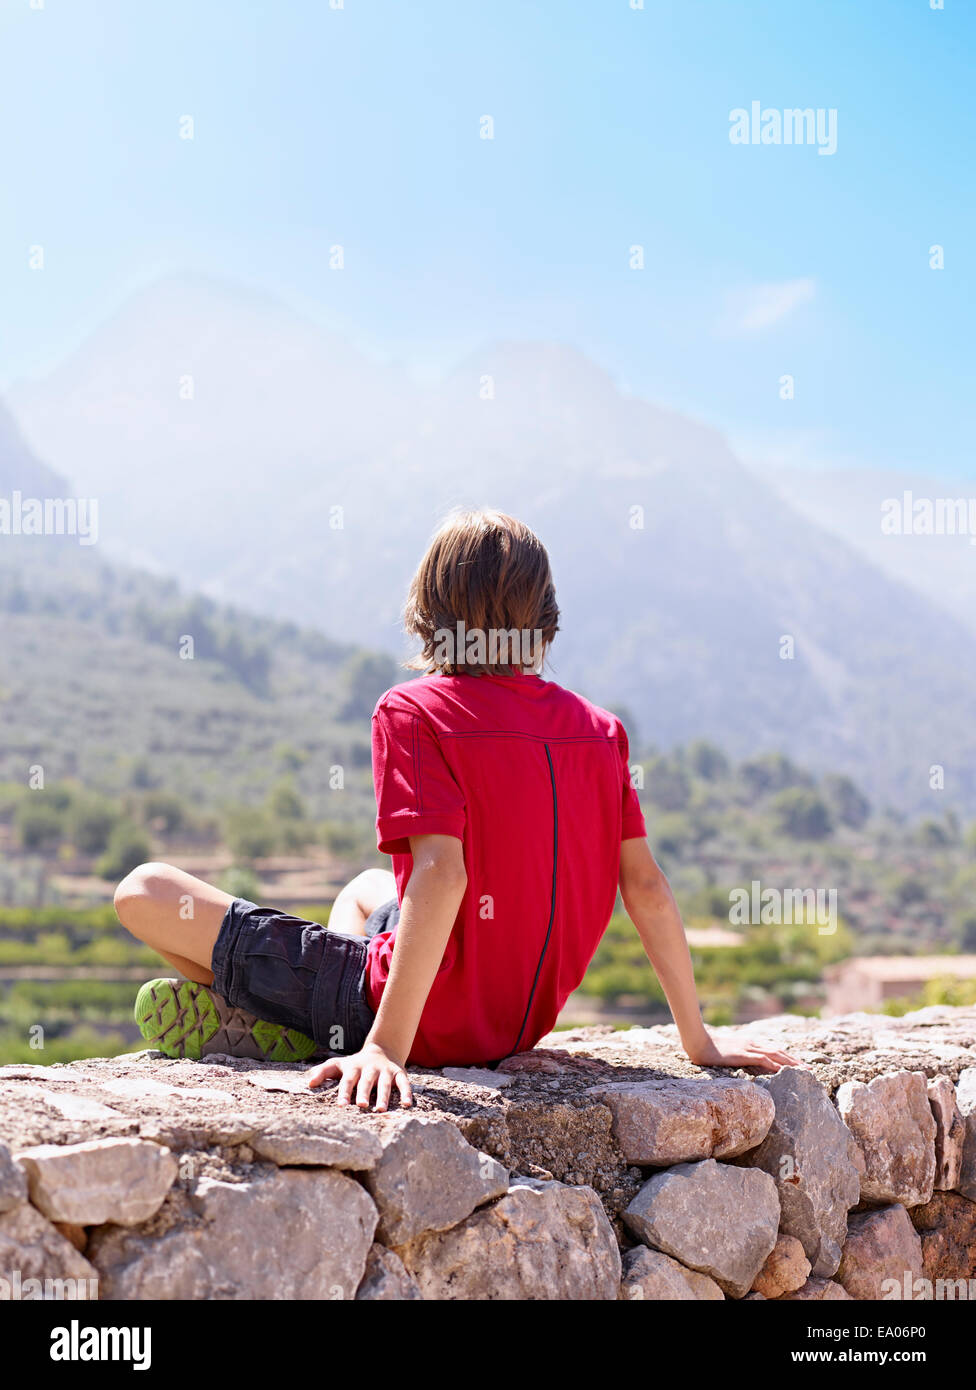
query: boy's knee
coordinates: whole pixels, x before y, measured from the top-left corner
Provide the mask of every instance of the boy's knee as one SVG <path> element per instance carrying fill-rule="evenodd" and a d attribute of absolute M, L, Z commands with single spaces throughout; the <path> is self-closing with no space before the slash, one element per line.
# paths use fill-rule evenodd
<path fill-rule="evenodd" d="M 342 896 L 362 904 L 387 890 L 392 876 L 388 871 L 376 868 L 369 868 L 362 871 L 347 882 L 341 891 Z"/>
<path fill-rule="evenodd" d="M 350 887 L 360 909 L 367 915 L 382 903 L 389 900 L 396 892 L 394 876 L 388 871 L 376 868 L 371 868 L 363 871 L 351 882 Z"/>
<path fill-rule="evenodd" d="M 168 895 L 174 872 L 170 866 L 161 863 L 147 862 L 136 867 L 119 882 L 114 895 L 114 907 L 121 922 L 125 925 L 138 913 L 141 906 L 159 900 Z"/>
<path fill-rule="evenodd" d="M 366 890 L 385 891 L 389 886 L 391 880 L 395 882 L 394 875 L 388 870 L 377 868 L 368 868 L 360 873 L 354 881 Z"/>

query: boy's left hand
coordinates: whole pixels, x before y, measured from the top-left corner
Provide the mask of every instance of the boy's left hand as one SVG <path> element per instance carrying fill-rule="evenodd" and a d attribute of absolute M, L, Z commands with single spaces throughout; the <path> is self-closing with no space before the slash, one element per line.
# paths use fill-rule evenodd
<path fill-rule="evenodd" d="M 331 1058 L 317 1067 L 309 1074 L 308 1085 L 314 1088 L 327 1079 L 340 1079 L 336 1103 L 343 1105 L 351 1103 L 354 1087 L 356 1091 L 356 1104 L 362 1109 L 368 1109 L 374 1088 L 376 1092 L 375 1111 L 387 1111 L 393 1085 L 397 1088 L 401 1107 L 412 1106 L 412 1090 L 404 1065 L 373 1043 L 367 1043 L 358 1053 Z"/>

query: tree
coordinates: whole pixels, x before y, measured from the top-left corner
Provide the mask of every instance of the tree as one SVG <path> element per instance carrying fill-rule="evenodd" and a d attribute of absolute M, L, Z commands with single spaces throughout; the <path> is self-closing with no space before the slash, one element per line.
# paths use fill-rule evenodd
<path fill-rule="evenodd" d="M 834 814 L 839 822 L 852 828 L 859 829 L 867 822 L 871 811 L 870 803 L 850 777 L 838 774 L 828 774 L 823 780 L 823 791 Z"/>
<path fill-rule="evenodd" d="M 724 753 L 716 746 L 703 739 L 699 739 L 690 744 L 687 751 L 688 763 L 695 775 L 709 781 L 719 780 L 727 776 L 729 771 L 729 762 Z"/>
<path fill-rule="evenodd" d="M 96 865 L 96 873 L 104 879 L 116 882 L 151 857 L 151 846 L 144 832 L 131 821 L 119 821 L 112 830 L 106 850 Z"/>
<path fill-rule="evenodd" d="M 961 951 L 968 953 L 976 953 L 976 912 L 969 912 L 962 915 L 957 919 L 956 928 L 957 937 Z"/>
<path fill-rule="evenodd" d="M 356 826 L 337 820 L 324 821 L 321 827 L 322 840 L 331 853 L 339 857 L 347 857 L 362 853 L 365 846 L 365 835 Z"/>
<path fill-rule="evenodd" d="M 690 780 L 684 769 L 665 756 L 657 756 L 649 762 L 646 773 L 646 792 L 648 799 L 665 812 L 684 811 L 690 802 L 692 789 Z"/>
<path fill-rule="evenodd" d="M 144 797 L 142 805 L 142 812 L 145 823 L 159 829 L 161 833 L 167 836 L 174 835 L 184 828 L 186 817 L 186 810 L 179 797 L 172 793 L 160 790 L 151 792 Z"/>
<path fill-rule="evenodd" d="M 771 753 L 743 762 L 739 768 L 739 776 L 749 792 L 757 797 L 795 787 L 809 787 L 812 782 L 811 776 L 799 769 L 783 753 Z"/>
<path fill-rule="evenodd" d="M 947 826 L 942 822 L 929 818 L 920 823 L 916 831 L 919 844 L 925 848 L 932 849 L 945 848 L 951 841 L 950 831 Z"/>
<path fill-rule="evenodd" d="M 129 773 L 129 782 L 134 789 L 143 790 L 154 788 L 159 785 L 159 777 L 147 759 L 138 757 L 131 765 Z"/>
<path fill-rule="evenodd" d="M 253 902 L 258 900 L 259 886 L 257 877 L 251 869 L 243 866 L 232 866 L 223 876 L 219 885 L 223 890 L 235 897 L 240 897 Z"/>
<path fill-rule="evenodd" d="M 64 817 L 53 804 L 38 799 L 47 793 L 36 792 L 19 806 L 16 815 L 16 822 L 21 844 L 24 849 L 32 852 L 49 853 L 57 849 L 64 835 Z"/>
<path fill-rule="evenodd" d="M 928 895 L 926 884 L 922 879 L 911 874 L 907 873 L 898 878 L 893 886 L 893 894 L 898 906 L 903 908 L 925 901 Z"/>
<path fill-rule="evenodd" d="M 300 853 L 315 837 L 315 829 L 306 819 L 306 808 L 290 778 L 284 778 L 276 785 L 268 799 L 267 812 L 282 849 Z"/>
<path fill-rule="evenodd" d="M 119 820 L 119 814 L 110 803 L 96 798 L 78 799 L 73 805 L 69 814 L 69 834 L 75 848 L 80 854 L 87 855 L 101 854 L 107 849 L 112 831 Z"/>
<path fill-rule="evenodd" d="M 0 787 L 0 824 L 7 824 L 14 821 L 19 808 L 32 793 L 20 782 L 1 782 Z"/>
<path fill-rule="evenodd" d="M 273 750 L 276 759 L 287 772 L 296 772 L 308 761 L 308 754 L 303 750 L 299 749 L 288 743 L 278 743 Z"/>
<path fill-rule="evenodd" d="M 793 787 L 780 792 L 773 798 L 772 807 L 778 831 L 795 839 L 822 840 L 831 834 L 832 824 L 829 810 L 823 799 L 813 789 L 802 787 Z"/>
<path fill-rule="evenodd" d="M 655 851 L 670 857 L 681 858 L 683 854 L 695 841 L 695 829 L 687 814 L 676 812 L 666 814 L 656 819 L 651 828 L 651 839 Z"/>
<path fill-rule="evenodd" d="M 346 662 L 340 674 L 340 698 L 338 716 L 340 720 L 369 720 L 379 697 L 396 681 L 397 671 L 393 659 L 384 654 L 357 650 Z"/>
<path fill-rule="evenodd" d="M 639 731 L 636 717 L 628 706 L 624 704 L 616 704 L 608 706 L 608 711 L 616 716 L 622 724 L 627 735 L 629 748 L 633 754 L 640 745 Z"/>
<path fill-rule="evenodd" d="M 272 854 L 277 846 L 277 835 L 273 824 L 264 810 L 255 808 L 243 807 L 230 811 L 225 817 L 225 838 L 235 858 L 245 864 L 256 859 L 265 858 Z"/>
<path fill-rule="evenodd" d="M 222 638 L 215 656 L 229 670 L 240 683 L 255 694 L 262 696 L 268 694 L 270 673 L 272 665 L 270 652 L 264 644 L 248 642 L 236 629 L 231 628 Z"/>
<path fill-rule="evenodd" d="M 305 819 L 305 807 L 291 779 L 280 780 L 272 791 L 268 801 L 268 809 L 271 816 L 276 820 L 300 821 Z"/>

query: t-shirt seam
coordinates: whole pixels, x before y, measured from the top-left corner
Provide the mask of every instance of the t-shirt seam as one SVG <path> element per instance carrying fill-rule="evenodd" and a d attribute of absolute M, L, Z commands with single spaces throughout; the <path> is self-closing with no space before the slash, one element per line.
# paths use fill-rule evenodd
<path fill-rule="evenodd" d="M 460 738 L 481 738 L 502 737 L 519 738 L 542 743 L 562 744 L 583 743 L 595 743 L 607 745 L 615 742 L 620 744 L 620 740 L 611 735 L 591 735 L 563 736 L 544 734 L 535 734 L 510 730 L 473 730 L 469 731 L 438 731 L 437 735 L 438 739 Z"/>

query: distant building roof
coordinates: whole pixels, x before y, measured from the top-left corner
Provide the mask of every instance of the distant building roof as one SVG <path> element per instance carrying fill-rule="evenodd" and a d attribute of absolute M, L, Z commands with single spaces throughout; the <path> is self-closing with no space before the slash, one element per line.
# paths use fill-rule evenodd
<path fill-rule="evenodd" d="M 686 935 L 689 945 L 697 947 L 732 947 L 742 945 L 745 937 L 741 934 L 718 926 L 703 928 L 686 928 Z"/>

